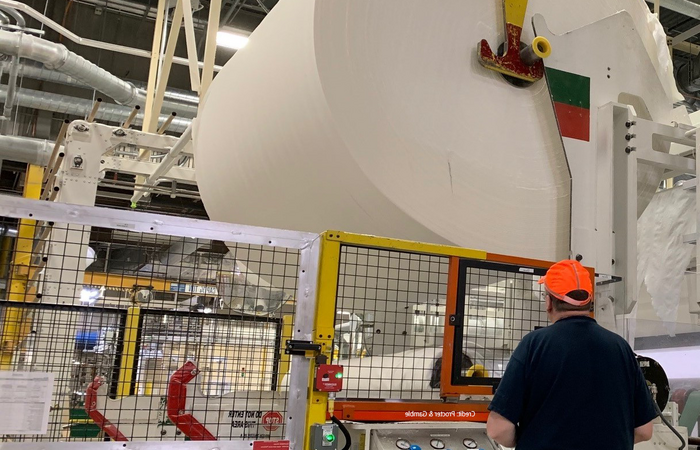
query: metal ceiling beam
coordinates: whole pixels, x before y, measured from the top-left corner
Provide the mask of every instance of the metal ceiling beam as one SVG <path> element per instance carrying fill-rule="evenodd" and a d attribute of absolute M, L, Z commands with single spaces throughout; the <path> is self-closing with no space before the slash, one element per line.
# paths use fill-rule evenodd
<path fill-rule="evenodd" d="M 660 7 L 665 8 L 678 13 L 700 20 L 700 4 L 687 0 L 661 0 Z M 653 5 L 655 1 L 651 0 L 646 0 L 647 4 Z"/>
<path fill-rule="evenodd" d="M 150 8 L 144 4 L 127 0 L 74 0 L 78 3 L 88 6 L 103 8 L 117 13 L 129 15 L 135 17 L 143 17 L 144 15 L 151 20 L 157 20 L 157 6 L 151 6 Z M 195 27 L 200 31 L 206 29 L 206 22 L 207 21 L 195 18 L 194 21 Z"/>
<path fill-rule="evenodd" d="M 672 46 L 675 48 L 688 39 L 700 33 L 700 24 L 698 24 L 688 30 L 683 32 L 676 36 L 672 37 Z"/>
<path fill-rule="evenodd" d="M 689 54 L 694 56 L 700 54 L 700 45 L 690 43 L 686 41 L 680 43 L 676 46 L 673 47 L 674 52 L 678 51 Z"/>

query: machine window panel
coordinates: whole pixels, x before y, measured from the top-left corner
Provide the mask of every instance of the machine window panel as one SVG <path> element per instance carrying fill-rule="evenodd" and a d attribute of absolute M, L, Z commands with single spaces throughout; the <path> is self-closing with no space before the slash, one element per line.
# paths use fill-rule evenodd
<path fill-rule="evenodd" d="M 496 385 L 503 374 L 512 353 L 525 335 L 538 327 L 547 325 L 547 318 L 542 299 L 542 287 L 537 282 L 544 273 L 545 269 L 464 259 L 460 261 L 456 316 L 457 322 L 454 347 L 452 380 L 455 385 L 480 385 L 487 384 Z"/>
<path fill-rule="evenodd" d="M 372 249 L 345 245 L 341 247 L 333 349 L 333 362 L 344 365 L 344 389 L 339 395 L 349 399 L 405 399 L 422 400 L 439 399 L 439 375 L 441 367 L 449 258 L 382 249 Z"/>

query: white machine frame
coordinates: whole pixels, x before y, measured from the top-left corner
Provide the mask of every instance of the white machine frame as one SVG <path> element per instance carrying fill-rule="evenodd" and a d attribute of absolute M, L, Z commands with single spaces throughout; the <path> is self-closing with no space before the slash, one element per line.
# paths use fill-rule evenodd
<path fill-rule="evenodd" d="M 639 118 L 631 106 L 617 103 L 608 103 L 598 110 L 598 125 L 596 165 L 597 182 L 596 191 L 596 210 L 587 212 L 596 216 L 596 270 L 602 279 L 602 283 L 611 283 L 613 287 L 614 308 L 611 312 L 618 316 L 629 314 L 635 306 L 638 295 L 637 268 L 637 172 L 639 165 L 650 165 L 668 171 L 664 178 L 670 178 L 682 174 L 696 175 L 696 161 L 691 156 L 696 154 L 698 147 L 697 128 L 681 124 L 663 124 Z M 686 146 L 689 150 L 675 155 L 656 150 L 656 146 L 664 141 Z M 627 330 L 616 330 L 624 334 Z M 596 312 L 605 315 L 605 311 Z M 690 236 L 685 241 L 692 241 Z"/>
<path fill-rule="evenodd" d="M 166 174 L 172 166 L 158 165 L 134 159 L 106 156 L 104 155 L 120 145 L 128 145 L 142 149 L 168 152 L 164 160 L 172 153 L 180 154 L 186 146 L 192 145 L 188 133 L 180 139 L 170 136 L 144 132 L 137 130 L 78 120 L 69 124 L 66 134 L 63 162 L 56 174 L 56 184 L 58 191 L 55 199 L 56 203 L 67 203 L 75 205 L 94 205 L 97 193 L 97 187 L 104 171 L 113 169 L 136 174 L 152 174 L 160 168 L 160 176 Z M 79 254 L 88 250 L 85 244 L 89 238 L 90 227 L 74 228 L 60 220 L 52 222 L 61 225 L 54 227 L 50 235 L 45 236 L 50 242 L 43 289 L 44 302 L 66 303 L 62 299 L 79 299 L 75 283 L 61 283 L 61 274 L 77 274 L 81 278 L 85 268 L 85 255 Z M 189 181 L 194 179 L 193 170 L 178 168 L 172 174 L 167 173 L 167 179 Z"/>

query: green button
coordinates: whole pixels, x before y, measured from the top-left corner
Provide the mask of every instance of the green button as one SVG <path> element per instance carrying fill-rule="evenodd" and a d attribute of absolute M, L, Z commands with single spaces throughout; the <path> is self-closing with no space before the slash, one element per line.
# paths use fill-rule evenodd
<path fill-rule="evenodd" d="M 343 377 L 341 376 L 343 376 L 341 372 L 335 374 L 335 378 L 339 379 Z"/>
<path fill-rule="evenodd" d="M 332 434 L 326 434 L 325 437 L 326 441 L 330 442 L 334 442 L 335 438 L 336 437 Z"/>

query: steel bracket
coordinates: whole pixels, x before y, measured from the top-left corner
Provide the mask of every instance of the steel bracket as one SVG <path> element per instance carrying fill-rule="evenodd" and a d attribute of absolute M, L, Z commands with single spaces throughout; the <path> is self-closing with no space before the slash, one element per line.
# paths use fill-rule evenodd
<path fill-rule="evenodd" d="M 304 356 L 308 352 L 313 352 L 314 356 L 321 352 L 321 344 L 316 344 L 310 341 L 296 340 L 286 340 L 285 354 L 294 355 L 300 355 Z"/>

